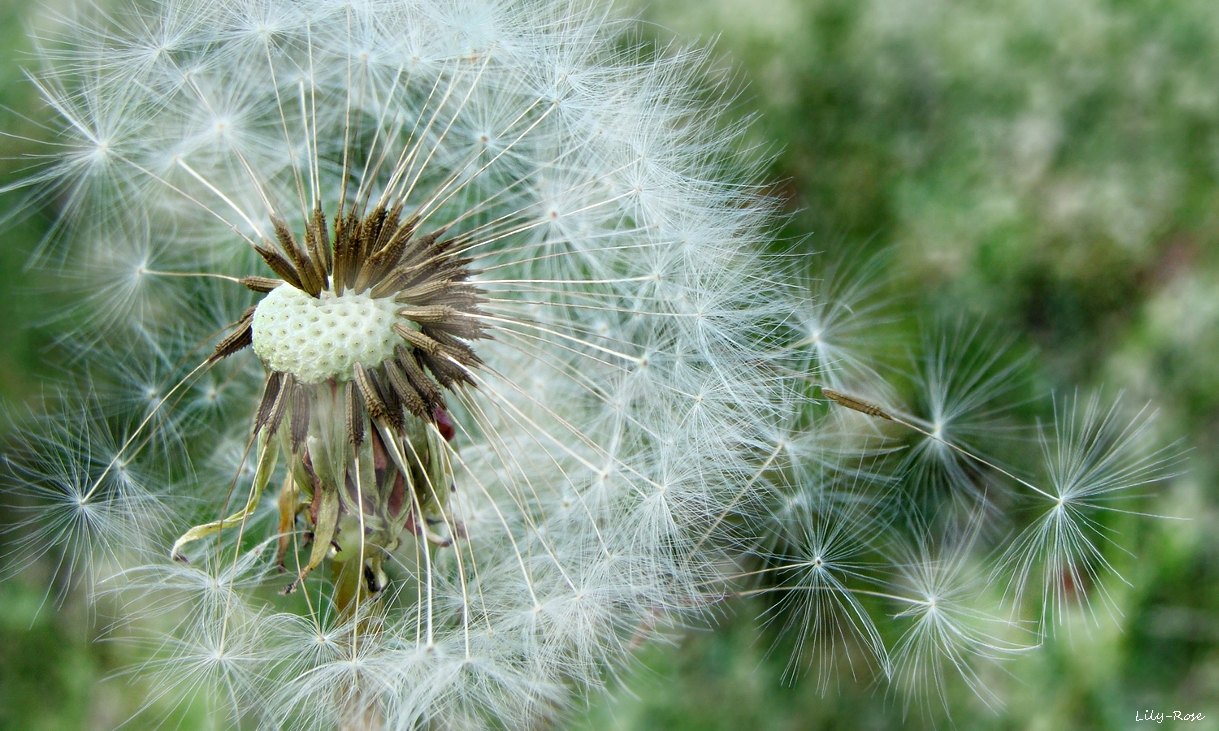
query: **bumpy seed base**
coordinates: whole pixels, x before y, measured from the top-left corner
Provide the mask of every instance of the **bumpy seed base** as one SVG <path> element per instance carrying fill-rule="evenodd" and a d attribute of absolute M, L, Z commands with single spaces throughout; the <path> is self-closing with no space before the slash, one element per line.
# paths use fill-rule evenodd
<path fill-rule="evenodd" d="M 364 294 L 335 295 L 325 290 L 317 299 L 287 284 L 275 288 L 257 305 L 252 324 L 253 349 L 268 368 L 293 374 L 304 383 L 316 383 L 331 378 L 350 380 L 355 362 L 374 367 L 393 355 L 395 345 L 403 341 L 391 328 L 399 319 L 395 312 L 398 306 L 389 298 L 374 299 Z"/>

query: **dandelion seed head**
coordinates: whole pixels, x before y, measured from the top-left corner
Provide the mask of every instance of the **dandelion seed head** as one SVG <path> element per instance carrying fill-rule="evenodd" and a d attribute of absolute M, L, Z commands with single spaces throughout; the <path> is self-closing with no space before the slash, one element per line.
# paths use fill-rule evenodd
<path fill-rule="evenodd" d="M 1107 405 L 1097 392 L 1085 397 L 1078 394 L 1055 400 L 1054 423 L 1040 432 L 1040 442 L 1046 479 L 1044 489 L 1027 497 L 1034 517 L 1028 526 L 1006 547 L 995 573 L 1009 577 L 1009 593 L 1019 602 L 1029 594 L 1040 597 L 1041 631 L 1049 631 L 1066 618 L 1066 608 L 1077 603 L 1092 613 L 1094 600 L 1111 613 L 1116 609 L 1105 580 L 1125 581 L 1114 566 L 1111 551 L 1120 550 L 1118 535 L 1107 523 L 1116 514 L 1136 514 L 1141 490 L 1171 477 L 1180 457 L 1172 445 L 1154 447 L 1147 437 L 1154 424 L 1154 413 L 1147 406 L 1127 418 L 1120 398 Z"/>
<path fill-rule="evenodd" d="M 200 472 L 174 461 L 174 564 L 131 571 L 127 589 L 209 625 L 197 635 L 176 627 L 179 661 L 194 666 L 229 624 L 258 663 L 211 665 L 237 699 L 225 714 L 282 726 L 335 724 L 351 714 L 378 713 L 390 729 L 428 724 L 524 726 L 559 713 L 572 689 L 592 688 L 665 614 L 697 611 L 717 552 L 708 550 L 752 495 L 755 450 L 787 397 L 757 348 L 790 309 L 760 251 L 775 206 L 757 196 L 755 164 L 737 155 L 738 129 L 716 121 L 723 102 L 707 101 L 705 51 L 654 52 L 622 45 L 623 24 L 586 2 L 265 2 L 202 5 L 170 1 L 104 18 L 48 56 L 41 87 L 62 118 L 64 137 L 82 153 L 108 140 L 105 168 L 67 155 L 52 161 L 43 179 L 69 199 L 64 230 L 116 232 L 140 223 L 155 257 L 129 257 L 136 358 L 147 365 L 124 385 L 145 433 L 174 430 Z M 112 238 L 72 236 L 58 244 L 69 259 L 80 248 L 105 256 Z M 100 354 L 117 332 L 100 326 L 83 347 Z M 289 594 L 271 601 L 261 581 Z"/>
<path fill-rule="evenodd" d="M 68 417 L 53 415 L 26 415 L 15 420 L 23 426 L 3 459 L 0 492 L 7 507 L 26 519 L 3 530 L 13 536 L 7 547 L 4 573 L 16 572 L 49 555 L 65 587 L 82 584 L 90 591 L 121 562 L 143 555 L 154 542 L 153 527 L 162 519 L 166 508 L 156 487 L 156 463 L 148 460 L 140 467 L 123 458 L 119 447 L 122 441 L 96 402 L 66 403 L 74 406 Z"/>

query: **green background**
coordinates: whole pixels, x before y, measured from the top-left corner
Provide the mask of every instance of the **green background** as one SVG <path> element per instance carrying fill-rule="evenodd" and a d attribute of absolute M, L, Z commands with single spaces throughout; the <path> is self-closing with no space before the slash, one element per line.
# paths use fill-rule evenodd
<path fill-rule="evenodd" d="M 769 175 L 791 214 L 783 234 L 809 251 L 884 251 L 890 293 L 908 313 L 964 312 L 983 317 L 1035 348 L 1045 390 L 1102 385 L 1159 407 L 1162 434 L 1189 447 L 1182 475 L 1157 488 L 1147 512 L 1191 520 L 1140 520 L 1121 537 L 1133 554 L 1120 565 L 1130 585 L 1114 583 L 1119 614 L 1057 635 L 985 676 L 1006 703 L 988 710 L 959 683 L 951 687 L 952 721 L 904 708 L 883 685 L 844 677 L 823 696 L 814 677 L 783 683 L 784 655 L 757 618 L 764 607 L 743 602 L 724 607 L 719 628 L 669 633 L 681 645 L 649 648 L 608 696 L 597 695 L 570 725 L 590 729 L 848 729 L 944 727 L 999 729 L 1118 729 L 1150 727 L 1133 719 L 1140 710 L 1203 712 L 1203 722 L 1162 724 L 1192 729 L 1219 729 L 1219 529 L 1215 480 L 1219 456 L 1219 3 L 1201 0 L 1005 0 L 966 2 L 909 0 L 656 0 L 638 6 L 644 40 L 713 43 L 718 67 L 744 87 L 732 114 L 761 113 L 748 141 L 773 154 Z M 139 689 L 111 676 L 124 662 L 122 645 L 97 641 L 88 611 L 71 591 L 58 612 L 42 605 L 50 567 L 36 566 L 0 586 L 0 730 L 113 728 L 138 707 Z M 48 223 L 43 212 L 16 212 L 0 234 L 0 397 L 19 412 L 55 374 L 55 315 L 70 297 L 50 275 L 24 269 L 28 254 Z M 26 35 L 37 8 L 0 0 L 1 183 L 18 179 L 44 111 L 20 69 L 33 64 Z M 180 729 L 205 728 L 187 708 Z M 0 201 L 11 212 L 16 195 Z"/>

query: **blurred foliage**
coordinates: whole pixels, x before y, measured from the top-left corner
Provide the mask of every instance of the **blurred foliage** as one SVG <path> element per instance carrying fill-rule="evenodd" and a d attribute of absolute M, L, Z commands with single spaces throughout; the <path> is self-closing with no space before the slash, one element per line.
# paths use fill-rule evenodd
<path fill-rule="evenodd" d="M 681 651 L 654 646 L 610 698 L 597 698 L 579 727 L 602 729 L 870 729 L 931 726 L 988 729 L 1125 729 L 1141 709 L 1205 713 L 1190 729 L 1219 728 L 1219 372 L 1219 3 L 1208 0 L 653 0 L 640 5 L 646 34 L 661 40 L 717 37 L 716 47 L 750 84 L 735 109 L 761 115 L 750 140 L 774 155 L 770 173 L 793 213 L 784 232 L 805 251 L 887 249 L 891 291 L 903 306 L 924 314 L 964 311 L 982 315 L 1037 345 L 1050 389 L 1103 384 L 1159 406 L 1164 436 L 1193 446 L 1183 472 L 1147 505 L 1148 512 L 1192 520 L 1129 520 L 1120 527 L 1132 554 L 1118 559 L 1128 583 L 1111 586 L 1121 614 L 1080 620 L 985 676 L 1007 704 L 988 710 L 959 682 L 950 688 L 951 723 L 933 709 L 909 708 L 884 685 L 845 673 L 823 696 L 813 675 L 783 683 L 788 651 L 765 625 L 762 603 L 731 604 L 724 625 L 713 632 L 684 632 Z M 37 566 L 25 580 L 0 584 L 0 729 L 113 728 L 135 710 L 120 680 L 96 685 L 123 663 L 116 645 L 92 643 L 90 618 L 69 593 L 62 612 L 47 609 Z M 52 352 L 54 328 L 46 327 L 63 296 L 48 289 L 48 278 L 22 269 L 47 222 L 19 210 L 4 228 L 0 288 L 0 394 L 10 405 L 36 396 Z M 24 2 L 0 0 L 0 94 L 4 183 L 18 176 L 41 108 L 19 65 L 30 62 Z"/>
<path fill-rule="evenodd" d="M 118 727 L 135 708 L 138 700 L 124 698 L 122 684 L 97 685 L 130 658 L 115 657 L 117 646 L 95 643 L 97 626 L 76 592 L 48 586 L 49 567 L 34 566 L 15 579 L 0 582 L 0 729 L 7 731 L 56 731 L 68 729 L 104 729 Z M 0 321 L 4 330 L 0 343 L 0 424 L 39 399 L 44 381 L 54 376 L 56 328 L 52 326 L 68 296 L 52 287 L 53 275 L 26 266 L 49 224 L 47 212 L 22 208 L 19 193 L 0 197 L 0 221 L 3 225 L 0 252 Z M 32 45 L 28 37 L 31 5 L 20 0 L 0 0 L 0 147 L 0 187 L 17 181 L 37 148 L 32 141 L 46 138 L 38 120 L 45 115 L 36 90 L 25 77 L 21 67 L 33 64 Z M 0 575 L 7 575 L 5 542 L 17 538 L 0 531 Z M 6 515 L 0 514 L 0 525 L 12 524 Z"/>

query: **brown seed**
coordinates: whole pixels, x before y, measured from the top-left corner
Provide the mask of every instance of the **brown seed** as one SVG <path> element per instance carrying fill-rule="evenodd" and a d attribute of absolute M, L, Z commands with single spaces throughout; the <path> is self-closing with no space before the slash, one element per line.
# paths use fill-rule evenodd
<path fill-rule="evenodd" d="M 396 350 L 397 362 L 407 377 L 411 384 L 429 406 L 444 406 L 444 400 L 437 384 L 426 376 L 415 353 L 405 346 L 399 346 Z"/>
<path fill-rule="evenodd" d="M 307 439 L 310 416 L 310 403 L 306 387 L 298 382 L 294 386 L 291 422 L 291 444 L 293 453 L 298 453 L 301 446 Z"/>
<path fill-rule="evenodd" d="M 332 253 L 326 219 L 323 213 L 320 199 L 315 204 L 312 225 L 307 228 L 317 248 L 315 259 L 322 263 L 324 272 L 328 275 L 333 271 Z"/>
<path fill-rule="evenodd" d="M 218 343 L 208 361 L 216 362 L 235 353 L 252 344 L 252 320 L 255 308 L 250 307 L 233 326 L 235 329 Z"/>
<path fill-rule="evenodd" d="M 319 295 L 322 288 L 322 276 L 308 256 L 300 247 L 291 231 L 283 220 L 274 216 L 271 219 L 280 247 L 297 272 L 306 292 L 315 297 Z"/>
<path fill-rule="evenodd" d="M 369 259 L 384 248 L 391 240 L 400 228 L 400 223 L 401 213 L 405 205 L 404 201 L 398 201 L 389 211 L 383 222 L 373 245 L 367 253 Z"/>
<path fill-rule="evenodd" d="M 400 365 L 393 359 L 385 361 L 385 366 L 389 383 L 391 387 L 398 395 L 407 410 L 414 416 L 420 418 L 430 418 L 430 410 L 424 396 L 417 391 Z"/>
<path fill-rule="evenodd" d="M 438 355 L 440 352 L 440 344 L 433 339 L 418 331 L 416 331 L 401 323 L 395 323 L 392 327 L 397 334 L 413 346 L 418 350 L 431 355 Z"/>
<path fill-rule="evenodd" d="M 286 282 L 294 287 L 303 291 L 307 291 L 294 267 L 284 258 L 272 250 L 257 244 L 254 247 L 270 268 Z"/>
<path fill-rule="evenodd" d="M 284 283 L 283 280 L 253 275 L 244 277 L 239 280 L 242 285 L 255 292 L 268 293 Z"/>
<path fill-rule="evenodd" d="M 352 260 L 355 269 L 349 277 L 353 287 L 367 259 L 371 255 L 388 214 L 384 204 L 379 204 L 370 215 L 360 221 L 358 236 L 354 238 L 356 244 Z"/>
<path fill-rule="evenodd" d="M 370 284 L 382 281 L 385 277 L 399 262 L 410 243 L 410 239 L 418 220 L 418 215 L 411 217 L 407 222 L 398 228 L 388 240 L 370 258 L 367 267 L 367 280 Z"/>
<path fill-rule="evenodd" d="M 463 367 L 453 361 L 457 360 L 450 354 L 442 352 L 442 355 L 434 356 L 425 353 L 421 354 L 421 360 L 425 363 L 435 379 L 443 387 L 451 390 L 456 383 L 462 383 L 473 384 L 473 380 Z"/>
<path fill-rule="evenodd" d="M 404 304 L 421 305 L 426 303 L 428 298 L 444 292 L 451 286 L 451 281 L 434 279 L 429 279 L 411 287 L 400 290 L 394 298 L 396 302 Z"/>
<path fill-rule="evenodd" d="M 381 399 L 385 403 L 388 413 L 388 420 L 391 426 L 399 432 L 404 431 L 406 426 L 403 414 L 403 404 L 397 393 L 388 382 L 388 377 L 384 375 L 377 369 L 369 369 L 368 374 Z"/>
<path fill-rule="evenodd" d="M 894 418 L 879 405 L 860 398 L 822 387 L 822 392 L 827 398 L 841 406 L 875 417 L 891 420 Z"/>
<path fill-rule="evenodd" d="M 345 385 L 344 400 L 345 406 L 346 428 L 349 443 L 357 447 L 363 442 L 364 436 L 363 413 L 354 383 L 350 381 Z"/>
<path fill-rule="evenodd" d="M 396 313 L 419 324 L 433 324 L 442 323 L 460 316 L 459 312 L 452 307 L 444 305 L 427 305 L 423 306 L 409 306 L 401 308 Z"/>
<path fill-rule="evenodd" d="M 473 366 L 483 363 L 477 355 L 468 345 L 457 338 L 446 332 L 426 325 L 422 331 L 429 337 L 441 344 L 441 353 L 455 360 L 465 366 Z"/>
<path fill-rule="evenodd" d="M 279 371 L 271 371 L 268 376 L 256 415 L 254 427 L 255 434 L 266 424 L 270 417 L 277 397 L 282 386 L 285 374 Z"/>
<path fill-rule="evenodd" d="M 333 285 L 336 290 L 350 287 L 354 281 L 355 267 L 356 244 L 354 237 L 359 236 L 360 222 L 353 210 L 344 218 L 336 217 L 334 255 L 334 271 L 332 277 Z"/>
<path fill-rule="evenodd" d="M 268 437 L 275 434 L 282 423 L 297 384 L 296 378 L 285 372 L 282 376 L 283 381 L 268 415 L 265 428 Z"/>
<path fill-rule="evenodd" d="M 390 421 L 390 415 L 388 406 L 384 401 L 369 373 L 362 364 L 356 363 L 354 367 L 354 382 L 358 388 L 371 418 L 377 421 Z"/>

